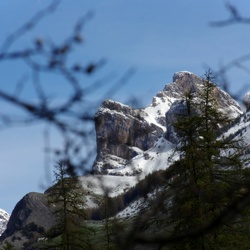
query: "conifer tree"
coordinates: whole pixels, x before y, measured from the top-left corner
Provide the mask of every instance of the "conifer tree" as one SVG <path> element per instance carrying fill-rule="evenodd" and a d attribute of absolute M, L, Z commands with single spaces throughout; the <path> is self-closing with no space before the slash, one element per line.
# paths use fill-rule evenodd
<path fill-rule="evenodd" d="M 0 249 L 1 250 L 15 250 L 15 247 L 13 246 L 14 245 L 7 241 L 3 244 L 5 245 L 1 248 Z"/>
<path fill-rule="evenodd" d="M 85 207 L 85 194 L 79 181 L 77 176 L 70 176 L 67 166 L 64 161 L 60 161 L 55 167 L 54 175 L 55 179 L 55 185 L 50 189 L 49 194 L 49 203 L 53 208 L 57 221 L 56 225 L 49 231 L 47 236 L 53 247 L 58 247 L 58 249 L 68 250 L 87 249 L 92 249 L 91 244 L 89 240 L 89 235 L 93 233 L 93 231 L 85 225 L 86 216 Z"/>
<path fill-rule="evenodd" d="M 112 210 L 114 205 L 112 200 L 113 199 L 109 197 L 108 192 L 105 192 L 103 199 L 103 203 L 102 206 L 104 219 L 103 224 L 104 222 L 104 249 L 109 250 L 114 249 L 114 245 L 113 241 L 114 236 L 113 227 L 114 227 L 113 223 L 114 219 L 110 218 L 112 216 L 113 212 Z"/>
<path fill-rule="evenodd" d="M 180 159 L 175 162 L 173 166 L 178 173 L 172 184 L 176 194 L 173 200 L 173 206 L 172 217 L 175 228 L 174 233 L 177 234 L 198 227 L 207 223 L 212 220 L 237 197 L 240 196 L 247 182 L 244 173 L 242 158 L 239 153 L 240 149 L 239 141 L 231 138 L 221 138 L 219 135 L 220 128 L 229 123 L 230 119 L 223 113 L 218 110 L 216 103 L 216 86 L 212 81 L 212 75 L 209 70 L 205 75 L 200 93 L 190 91 L 186 93 L 183 99 L 183 103 L 185 106 L 185 112 L 177 115 L 177 120 L 174 125 L 175 130 L 179 138 L 177 149 L 180 153 Z M 200 236 L 198 238 L 188 239 L 175 245 L 170 249 L 221 249 L 227 240 L 227 247 L 234 244 L 240 244 L 243 237 L 247 243 L 250 243 L 245 230 L 243 234 L 241 229 L 250 223 L 247 210 L 244 218 L 245 222 L 241 223 L 243 217 L 239 216 L 233 222 L 221 225 L 219 229 Z M 228 239 L 232 236 L 232 232 L 236 232 L 230 244 Z M 233 150 L 233 154 L 228 153 L 229 148 Z"/>

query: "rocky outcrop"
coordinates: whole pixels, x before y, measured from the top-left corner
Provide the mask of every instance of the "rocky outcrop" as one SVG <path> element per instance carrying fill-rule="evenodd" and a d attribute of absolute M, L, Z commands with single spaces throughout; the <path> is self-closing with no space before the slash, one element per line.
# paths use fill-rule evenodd
<path fill-rule="evenodd" d="M 248 92 L 244 95 L 243 100 L 243 104 L 244 104 L 246 108 L 246 112 L 249 112 L 250 110 L 250 92 Z"/>
<path fill-rule="evenodd" d="M 191 92 L 196 94 L 194 95 L 198 96 L 201 95 L 203 91 L 203 80 L 202 78 L 197 76 L 190 72 L 185 71 L 181 71 L 174 74 L 173 79 L 173 83 L 171 84 L 166 85 L 163 91 L 167 94 L 165 95 L 171 96 L 177 99 L 182 99 L 185 93 Z M 241 108 L 239 104 L 227 93 L 216 86 L 213 91 L 213 98 L 215 101 L 214 106 L 215 104 L 218 109 L 224 110 L 222 111 L 233 118 L 235 118 L 241 114 L 242 114 Z"/>
<path fill-rule="evenodd" d="M 6 229 L 0 238 L 1 242 L 8 241 L 14 244 L 17 249 L 23 249 L 18 247 L 22 246 L 22 242 L 27 241 L 27 237 L 25 235 L 23 230 L 31 225 L 34 234 L 36 228 L 43 231 L 47 230 L 53 226 L 55 222 L 52 210 L 49 206 L 47 201 L 46 194 L 31 192 L 24 196 L 16 205 L 11 215 Z"/>
<path fill-rule="evenodd" d="M 203 82 L 201 78 L 190 72 L 186 71 L 180 71 L 182 72 L 178 72 L 173 75 L 173 83 L 169 84 L 166 85 L 163 90 L 168 96 L 173 97 L 178 99 L 183 97 L 184 94 L 190 92 L 199 92 Z"/>
<path fill-rule="evenodd" d="M 146 114 L 143 110 L 137 109 L 133 109 L 130 107 L 110 100 L 106 100 L 96 114 L 95 119 L 95 123 L 97 143 L 97 157 L 93 169 L 95 173 L 105 173 L 105 170 L 119 167 L 119 164 L 123 164 L 138 154 L 138 151 L 144 151 L 150 148 L 158 137 L 164 132 L 160 127 L 145 120 Z"/>
<path fill-rule="evenodd" d="M 167 130 L 165 136 L 166 139 L 173 143 L 177 143 L 178 139 L 174 130 L 173 124 L 176 120 L 176 116 L 184 116 L 187 111 L 185 102 L 183 98 L 184 94 L 191 91 L 193 94 L 195 106 L 195 111 L 193 106 L 191 112 L 195 113 L 199 113 L 199 104 L 201 100 L 203 93 L 203 79 L 189 72 L 180 72 L 175 74 L 173 78 L 174 81 L 175 82 L 165 87 L 165 91 L 169 91 L 169 95 L 176 97 L 182 92 L 182 99 L 177 100 L 172 104 L 170 108 L 166 113 L 166 122 Z M 213 105 L 215 105 L 217 109 L 228 117 L 234 119 L 239 116 L 242 112 L 240 107 L 238 103 L 228 94 L 216 86 L 215 85 L 211 93 L 213 101 Z M 224 124 L 219 124 L 222 126 Z"/>
<path fill-rule="evenodd" d="M 187 113 L 186 106 L 183 100 L 178 100 L 176 101 L 175 101 L 169 110 L 166 114 L 166 118 L 167 130 L 165 134 L 165 138 L 171 142 L 173 143 L 177 143 L 178 139 L 178 138 L 173 126 L 174 122 L 176 122 L 176 117 L 182 115 L 180 116 L 185 116 Z"/>

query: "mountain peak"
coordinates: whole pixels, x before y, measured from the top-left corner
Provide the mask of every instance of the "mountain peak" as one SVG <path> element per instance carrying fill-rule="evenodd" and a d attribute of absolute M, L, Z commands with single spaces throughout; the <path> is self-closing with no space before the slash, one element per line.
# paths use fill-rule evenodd
<path fill-rule="evenodd" d="M 173 82 L 179 81 L 178 80 L 183 78 L 184 77 L 191 77 L 195 76 L 192 72 L 186 71 L 181 71 L 174 73 L 173 78 Z"/>
<path fill-rule="evenodd" d="M 173 104 L 183 99 L 184 94 L 190 91 L 197 93 L 197 96 L 201 95 L 203 87 L 203 79 L 200 77 L 188 71 L 181 71 L 174 74 L 172 83 L 165 85 L 164 89 L 153 97 L 152 103 L 144 109 L 135 109 L 117 102 L 110 100 L 105 100 L 96 114 L 95 119 L 97 150 L 97 156 L 93 168 L 93 173 L 97 174 L 126 175 L 138 175 L 141 171 L 138 167 L 134 167 L 133 170 L 127 171 L 123 170 L 133 162 L 136 157 L 144 157 L 147 151 L 153 148 L 159 137 L 164 137 L 165 133 L 171 133 L 171 128 L 172 114 L 175 110 L 177 106 Z M 217 106 L 231 117 L 235 118 L 242 113 L 239 104 L 220 88 L 216 87 L 214 92 L 214 96 Z"/>

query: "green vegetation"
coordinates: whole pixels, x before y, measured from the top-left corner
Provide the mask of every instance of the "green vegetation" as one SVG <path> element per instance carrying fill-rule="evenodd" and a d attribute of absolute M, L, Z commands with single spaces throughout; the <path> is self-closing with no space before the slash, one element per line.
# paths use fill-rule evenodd
<path fill-rule="evenodd" d="M 205 74 L 202 87 L 199 91 L 187 90 L 181 103 L 182 107 L 176 114 L 176 120 L 173 126 L 178 139 L 176 150 L 180 157 L 167 169 L 152 173 L 138 183 L 128 191 L 116 197 L 109 197 L 108 192 L 103 196 L 96 197 L 99 203 L 99 207 L 86 210 L 86 195 L 76 175 L 71 175 L 66 163 L 62 161 L 57 164 L 54 171 L 55 185 L 48 191 L 49 203 L 53 210 L 57 220 L 55 226 L 45 233 L 45 239 L 33 245 L 38 249 L 61 249 L 65 250 L 92 249 L 122 250 L 129 249 L 188 249 L 249 249 L 250 241 L 250 211 L 244 198 L 248 195 L 250 171 L 244 165 L 247 160 L 241 143 L 240 134 L 226 136 L 221 133 L 234 122 L 224 113 L 217 108 L 218 94 L 216 86 L 212 81 L 212 75 L 210 71 Z M 140 198 L 143 208 L 138 215 L 124 219 L 118 219 L 114 216 L 132 202 Z M 44 233 L 42 229 L 31 223 L 26 226 L 22 232 L 27 238 L 33 238 L 32 232 Z"/>
<path fill-rule="evenodd" d="M 36 225 L 34 222 L 32 222 L 28 224 L 22 229 L 22 235 L 26 236 L 29 240 L 30 239 L 34 238 L 34 233 L 36 232 L 40 234 L 43 234 L 44 232 L 44 228 Z"/>
<path fill-rule="evenodd" d="M 10 242 L 6 241 L 4 245 L 1 249 L 2 250 L 15 250 L 15 248 Z"/>
<path fill-rule="evenodd" d="M 207 72 L 204 79 L 201 97 L 197 97 L 191 90 L 184 96 L 185 113 L 177 115 L 177 120 L 174 126 L 180 140 L 177 149 L 180 153 L 180 159 L 175 162 L 172 167 L 175 168 L 176 174 L 174 181 L 171 183 L 171 187 L 174 191 L 175 195 L 173 201 L 171 216 L 171 221 L 175 226 L 173 235 L 185 233 L 190 230 L 201 227 L 216 219 L 232 202 L 240 197 L 247 188 L 248 177 L 244 168 L 244 162 L 240 154 L 241 150 L 240 141 L 230 138 L 218 138 L 219 133 L 219 128 L 228 124 L 230 120 L 225 114 L 217 110 L 215 100 L 216 90 L 215 85 L 211 80 L 211 72 Z M 249 236 L 249 230 L 245 230 L 250 223 L 247 210 L 246 213 L 239 216 L 232 221 L 222 221 L 215 229 L 196 235 L 191 238 L 185 238 L 177 243 L 171 244 L 170 249 L 233 249 L 236 245 L 241 246 L 241 249 L 245 249 L 242 244 L 249 246 L 250 242 Z M 233 151 L 230 155 L 229 149 Z"/>
<path fill-rule="evenodd" d="M 46 235 L 47 240 L 45 242 L 49 249 L 53 247 L 65 250 L 74 249 L 92 249 L 91 241 L 90 243 L 89 236 L 94 233 L 93 229 L 86 226 L 85 220 L 87 219 L 85 208 L 85 194 L 76 176 L 71 177 L 67 164 L 61 160 L 55 167 L 54 175 L 55 177 L 55 185 L 51 189 L 49 193 L 49 203 L 53 208 L 57 221 L 56 225 L 49 230 Z"/>

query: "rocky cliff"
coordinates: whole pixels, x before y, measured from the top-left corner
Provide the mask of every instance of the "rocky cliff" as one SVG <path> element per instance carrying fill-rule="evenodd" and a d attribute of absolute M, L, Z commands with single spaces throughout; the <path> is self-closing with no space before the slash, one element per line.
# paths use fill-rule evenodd
<path fill-rule="evenodd" d="M 166 133 L 165 137 L 173 143 L 177 142 L 175 141 L 172 125 L 174 119 L 174 114 L 183 108 L 181 101 L 185 93 L 191 91 L 195 93 L 199 96 L 202 92 L 203 80 L 189 71 L 176 72 L 173 76 L 173 83 L 165 85 L 164 89 L 155 96 L 149 106 L 144 109 L 135 109 L 117 102 L 109 100 L 104 101 L 102 105 L 96 114 L 95 119 L 97 150 L 97 156 L 93 168 L 93 174 L 116 174 L 115 168 L 119 170 L 129 163 L 131 159 L 137 155 L 141 154 L 151 148 L 159 137 Z M 239 116 L 242 112 L 238 103 L 222 90 L 216 87 L 213 94 L 217 107 L 222 110 L 233 118 Z M 138 173 L 135 169 L 134 174 Z"/>
<path fill-rule="evenodd" d="M 17 249 L 23 249 L 22 243 L 26 241 L 29 237 L 29 233 L 37 233 L 38 236 L 40 232 L 45 231 L 49 229 L 54 223 L 54 217 L 52 212 L 48 205 L 47 199 L 45 194 L 31 192 L 24 196 L 16 205 L 11 215 L 7 225 L 7 229 L 3 233 L 0 238 L 2 242 L 7 241 L 11 242 Z"/>
<path fill-rule="evenodd" d="M 163 129 L 156 125 L 148 122 L 145 118 L 146 114 L 144 110 L 135 110 L 120 103 L 109 100 L 103 102 L 102 106 L 98 111 L 95 117 L 95 121 L 97 144 L 97 157 L 93 168 L 95 173 L 107 173 L 106 170 L 109 169 L 117 168 L 123 165 L 129 160 L 136 156 L 139 152 L 144 151 L 150 148 L 158 137 L 163 133 Z"/>
<path fill-rule="evenodd" d="M 166 139 L 173 143 L 177 143 L 177 138 L 174 131 L 172 124 L 176 121 L 176 115 L 184 115 L 186 112 L 186 105 L 184 99 L 183 100 L 184 94 L 191 91 L 193 94 L 193 100 L 195 104 L 196 108 L 190 111 L 194 113 L 199 113 L 199 106 L 202 100 L 201 99 L 204 94 L 204 86 L 202 78 L 198 77 L 191 73 L 185 72 L 179 72 L 174 75 L 173 80 L 174 80 L 173 84 L 167 85 L 164 90 L 170 95 L 175 96 L 177 99 L 174 102 L 166 113 L 166 122 L 167 130 L 165 135 Z M 241 109 L 238 103 L 228 94 L 215 85 L 215 86 L 211 93 L 211 97 L 213 101 L 213 103 L 220 112 L 233 120 L 242 113 Z M 179 95 L 182 98 L 177 98 Z M 222 126 L 226 124 L 219 124 Z"/>

